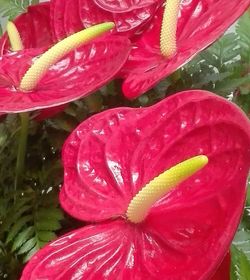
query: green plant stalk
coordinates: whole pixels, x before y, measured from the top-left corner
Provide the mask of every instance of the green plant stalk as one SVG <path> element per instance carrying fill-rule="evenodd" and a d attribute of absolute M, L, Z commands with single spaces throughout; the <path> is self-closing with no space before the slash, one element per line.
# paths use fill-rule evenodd
<path fill-rule="evenodd" d="M 15 192 L 21 184 L 22 183 L 24 167 L 25 165 L 25 160 L 27 145 L 28 134 L 29 122 L 29 113 L 25 112 L 26 113 L 21 113 L 19 114 L 21 123 L 21 127 L 19 137 L 17 154 L 16 169 L 15 178 L 14 189 L 15 187 Z"/>

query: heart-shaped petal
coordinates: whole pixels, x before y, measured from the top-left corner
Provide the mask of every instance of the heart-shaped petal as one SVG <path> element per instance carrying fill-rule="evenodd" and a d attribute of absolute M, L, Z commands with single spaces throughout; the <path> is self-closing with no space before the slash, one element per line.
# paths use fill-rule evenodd
<path fill-rule="evenodd" d="M 101 8 L 110 12 L 121 13 L 130 11 L 135 9 L 147 7 L 147 6 L 160 2 L 159 0 L 127 0 L 123 1 L 117 0 L 94 0 L 95 3 Z"/>
<path fill-rule="evenodd" d="M 22 14 L 15 19 L 14 22 L 20 34 L 24 47 L 25 48 L 49 48 L 53 43 L 50 25 L 50 3 L 41 3 L 41 4 L 29 6 L 26 13 Z M 10 50 L 7 34 L 5 33 L 0 40 L 0 55 L 4 54 Z"/>
<path fill-rule="evenodd" d="M 102 38 L 85 45 L 70 53 L 61 60 L 51 67 L 38 84 L 35 90 L 27 93 L 22 92 L 18 89 L 21 79 L 36 57 L 42 51 L 32 49 L 7 55 L 0 57 L 0 112 L 10 113 L 15 112 L 31 111 L 44 108 L 52 107 L 70 102 L 85 96 L 91 93 L 105 84 L 117 73 L 127 59 L 130 49 L 130 42 L 125 37 L 113 36 L 103 36 Z"/>
<path fill-rule="evenodd" d="M 153 4 L 149 6 L 143 8 L 132 10 L 128 12 L 122 13 L 111 13 L 99 8 L 98 6 L 94 4 L 92 0 L 80 0 L 80 13 L 83 24 L 86 28 L 95 24 L 106 21 L 114 21 L 116 26 L 116 32 L 120 34 L 125 36 L 132 37 L 138 33 L 140 33 L 143 28 L 144 24 L 146 24 L 152 17 L 155 13 L 157 9 L 158 5 L 157 4 Z"/>
<path fill-rule="evenodd" d="M 174 240 L 168 240 L 152 234 L 148 232 L 145 226 L 132 225 L 123 219 L 117 221 L 108 222 L 98 225 L 88 226 L 70 233 L 56 240 L 48 245 L 34 256 L 24 270 L 21 280 L 84 279 L 107 279 L 111 280 L 120 279 L 126 279 L 130 280 L 139 279 L 147 279 L 158 280 L 159 278 L 167 280 L 179 280 L 183 279 L 188 280 L 205 280 L 209 279 L 216 269 L 218 264 L 221 260 L 216 256 L 213 258 L 210 257 L 217 244 L 212 244 L 207 248 L 199 246 L 202 241 L 209 242 L 209 235 L 207 232 L 201 238 L 198 233 L 188 240 L 186 239 L 184 245 L 186 249 L 190 247 L 191 250 L 173 250 Z"/>
<path fill-rule="evenodd" d="M 41 4 L 29 6 L 27 9 L 27 12 L 23 13 L 14 20 L 14 23 L 17 28 L 21 38 L 23 45 L 25 49 L 34 48 L 49 48 L 53 43 L 50 25 L 50 3 L 39 3 Z M 65 109 L 65 104 L 57 107 L 41 110 L 35 118 L 37 121 L 41 121 L 45 119 L 50 118 L 54 116 Z M 7 34 L 5 33 L 0 39 L 0 54 L 3 55 L 11 51 Z"/>
<path fill-rule="evenodd" d="M 53 0 L 49 3 L 51 3 L 51 25 L 53 36 L 55 41 L 58 41 L 70 35 L 83 29 L 83 27 L 80 16 L 79 9 L 79 5 L 78 1 L 72 0 Z"/>
<path fill-rule="evenodd" d="M 179 68 L 186 63 L 197 54 L 212 43 L 226 31 L 229 27 L 250 5 L 250 0 L 191 0 L 181 2 L 181 8 L 179 16 L 177 32 L 177 54 L 170 58 L 166 58 L 161 55 L 160 46 L 160 37 L 162 20 L 163 8 L 159 9 L 151 25 L 139 38 L 134 44 L 128 61 L 122 69 L 121 76 L 126 77 L 123 86 L 123 91 L 126 97 L 130 98 L 134 98 L 144 93 L 161 80 Z"/>
<path fill-rule="evenodd" d="M 227 251 L 239 222 L 244 203 L 246 190 L 246 181 L 250 165 L 250 122 L 237 107 L 224 99 L 204 91 L 190 91 L 175 95 L 149 108 L 140 109 L 118 108 L 94 116 L 81 124 L 71 135 L 64 146 L 63 157 L 65 172 L 65 180 L 60 199 L 63 206 L 73 216 L 94 221 L 106 219 L 98 224 L 88 226 L 68 234 L 51 243 L 35 255 L 24 270 L 21 280 L 64 279 L 140 279 L 207 280 L 214 276 Z M 145 220 L 139 224 L 133 224 L 124 217 L 129 201 L 146 183 L 164 170 L 187 158 L 198 154 L 208 155 L 209 161 L 207 166 L 165 196 L 153 206 Z"/>
<path fill-rule="evenodd" d="M 150 108 L 140 109 L 117 108 L 92 117 L 80 125 L 71 135 L 64 146 L 63 157 L 65 172 L 64 184 L 60 198 L 63 208 L 74 217 L 84 220 L 95 221 L 108 219 L 124 215 L 131 199 L 143 186 L 160 173 L 181 161 L 199 154 L 204 154 L 208 156 L 210 162 L 206 168 L 171 192 L 163 199 L 158 202 L 151 210 L 152 214 L 161 210 L 175 213 L 184 208 L 189 209 L 191 203 L 200 207 L 207 205 L 208 201 L 213 205 L 221 205 L 221 209 L 215 206 L 214 211 L 220 210 L 221 219 L 236 218 L 232 221 L 233 228 L 238 223 L 245 196 L 245 185 L 250 163 L 250 148 L 249 121 L 238 108 L 224 99 L 204 91 L 189 91 L 168 98 Z M 239 204 L 231 209 L 235 213 L 227 212 L 226 206 L 232 203 L 231 198 Z"/>
<path fill-rule="evenodd" d="M 159 6 L 165 0 L 150 0 L 138 2 L 138 5 L 143 7 L 138 8 L 137 4 L 134 4 L 133 8 L 128 6 L 130 0 L 126 4 L 128 11 L 122 12 L 108 11 L 108 9 L 103 9 L 104 1 L 96 3 L 92 0 L 81 0 L 77 1 L 73 0 L 51 0 L 51 22 L 54 35 L 57 40 L 61 39 L 85 27 L 86 28 L 99 23 L 111 21 L 115 22 L 116 28 L 114 31 L 119 33 L 119 35 L 123 35 L 131 37 L 138 33 L 140 33 L 144 26 L 153 16 Z M 124 10 L 123 1 L 115 1 L 117 5 L 121 3 Z M 106 1 L 106 6 L 113 4 L 107 1 Z"/>

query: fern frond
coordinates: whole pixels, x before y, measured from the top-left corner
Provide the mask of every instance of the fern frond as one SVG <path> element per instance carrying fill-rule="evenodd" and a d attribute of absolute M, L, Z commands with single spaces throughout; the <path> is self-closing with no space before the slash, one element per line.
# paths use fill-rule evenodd
<path fill-rule="evenodd" d="M 10 19 L 12 19 L 18 15 L 25 11 L 28 6 L 34 4 L 39 3 L 39 1 L 37 0 L 18 0 L 20 1 L 12 0 L 0 0 L 0 16 L 2 17 L 6 17 Z"/>
<path fill-rule="evenodd" d="M 23 261 L 27 261 L 32 255 L 47 243 L 56 237 L 56 233 L 55 232 L 61 228 L 60 222 L 63 218 L 63 215 L 58 206 L 57 198 L 57 193 L 53 192 L 45 192 L 41 193 L 31 192 L 26 192 L 23 196 L 19 197 L 16 203 L 9 211 L 6 216 L 6 220 L 2 224 L 1 231 L 6 235 L 4 244 L 13 254 L 20 257 Z"/>
<path fill-rule="evenodd" d="M 250 16 L 249 12 L 246 12 L 240 19 L 237 24 L 236 27 L 236 32 L 239 37 L 239 39 L 238 43 L 241 49 L 241 55 L 243 62 L 249 64 L 250 62 L 250 39 L 249 35 L 250 25 Z"/>
<path fill-rule="evenodd" d="M 232 255 L 231 260 L 232 263 L 231 268 L 231 280 L 250 280 L 250 263 L 243 251 L 239 250 L 236 246 L 233 245 L 231 248 Z"/>

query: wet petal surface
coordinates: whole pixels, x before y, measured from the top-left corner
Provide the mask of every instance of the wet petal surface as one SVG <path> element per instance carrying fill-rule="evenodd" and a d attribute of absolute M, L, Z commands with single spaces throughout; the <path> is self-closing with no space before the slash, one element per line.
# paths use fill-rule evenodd
<path fill-rule="evenodd" d="M 15 24 L 19 32 L 25 49 L 32 48 L 49 48 L 53 43 L 50 25 L 50 3 L 41 3 L 41 4 L 29 6 L 26 13 L 24 13 L 19 16 L 13 21 Z M 5 33 L 0 40 L 0 54 L 2 55 L 10 51 L 10 48 L 7 35 Z"/>
<path fill-rule="evenodd" d="M 174 216 L 184 209 L 190 209 L 190 204 L 197 208 L 204 207 L 205 210 L 207 204 L 218 205 L 210 211 L 217 210 L 221 204 L 221 220 L 226 219 L 228 202 L 233 198 L 240 214 L 245 192 L 245 183 L 249 167 L 250 156 L 249 133 L 245 129 L 250 126 L 247 118 L 233 105 L 221 98 L 209 93 L 200 91 L 190 91 L 172 96 L 149 108 L 141 109 L 117 108 L 92 117 L 80 125 L 71 135 L 64 146 L 63 157 L 65 172 L 64 184 L 61 194 L 61 203 L 64 209 L 76 218 L 88 221 L 109 219 L 124 214 L 132 197 L 149 181 L 167 169 L 184 160 L 197 155 L 202 154 L 209 156 L 209 164 L 201 171 L 174 190 L 161 200 L 151 209 L 152 215 L 162 210 L 172 212 Z M 229 194 L 235 194 L 232 198 Z M 236 218 L 235 223 L 239 222 Z"/>
<path fill-rule="evenodd" d="M 250 0 L 233 0 L 229 1 L 225 0 L 183 0 L 181 3 L 181 10 L 179 14 L 177 33 L 177 54 L 170 58 L 166 58 L 161 55 L 160 48 L 160 37 L 163 9 L 159 9 L 149 27 L 143 33 L 135 43 L 128 61 L 123 68 L 121 74 L 125 79 L 123 86 L 123 91 L 126 97 L 130 98 L 134 98 L 144 93 L 155 85 L 161 80 L 166 77 L 185 64 L 197 54 L 212 43 L 222 35 L 229 27 L 250 5 Z"/>
<path fill-rule="evenodd" d="M 126 38 L 117 36 L 105 36 L 99 39 L 81 47 L 67 55 L 48 70 L 46 74 L 41 80 L 34 91 L 24 93 L 18 89 L 21 79 L 27 70 L 32 64 L 38 55 L 42 54 L 42 50 L 27 50 L 0 57 L 0 112 L 10 113 L 14 112 L 31 111 L 39 109 L 52 107 L 70 102 L 90 94 L 113 78 L 113 77 L 122 66 L 126 60 L 130 49 L 130 43 Z"/>
<path fill-rule="evenodd" d="M 158 280 L 159 278 L 167 280 L 208 280 L 216 268 L 217 263 L 221 261 L 217 258 L 216 244 L 212 244 L 206 251 L 199 248 L 201 240 L 206 244 L 210 237 L 207 233 L 201 237 L 185 240 L 185 249 L 181 249 L 175 248 L 174 240 L 168 240 L 152 234 L 148 232 L 144 225 L 140 227 L 132 225 L 123 220 L 103 223 L 99 225 L 88 226 L 70 233 L 54 241 L 38 252 L 31 260 L 24 270 L 21 280 L 47 280 L 72 279 L 76 280 L 85 279 L 107 279 L 111 280 L 120 279 L 126 279 L 130 280 L 139 279 L 147 279 Z M 178 237 L 175 241 L 181 243 L 184 238 Z M 188 248 L 192 249 L 190 254 Z"/>

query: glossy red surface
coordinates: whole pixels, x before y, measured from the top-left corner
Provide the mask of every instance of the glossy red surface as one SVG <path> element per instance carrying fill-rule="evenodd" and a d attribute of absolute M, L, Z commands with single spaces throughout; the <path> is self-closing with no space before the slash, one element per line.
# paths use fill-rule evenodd
<path fill-rule="evenodd" d="M 17 112 L 31 111 L 39 109 L 53 107 L 64 104 L 88 95 L 108 82 L 119 70 L 127 59 L 130 49 L 130 42 L 124 37 L 106 35 L 101 38 L 81 47 L 65 56 L 65 57 L 49 69 L 45 76 L 41 80 L 34 91 L 25 93 L 18 89 L 21 79 L 36 57 L 41 54 L 41 50 L 37 49 L 31 49 L 5 55 L 0 58 L 0 112 L 10 113 Z"/>
<path fill-rule="evenodd" d="M 50 25 L 50 3 L 42 3 L 37 5 L 29 6 L 27 12 L 22 14 L 16 18 L 13 22 L 14 22 L 20 34 L 23 43 L 25 48 L 40 48 L 42 47 L 47 48 L 51 46 L 53 42 L 52 37 Z M 4 54 L 10 50 L 8 39 L 5 33 L 0 40 L 0 55 Z"/>
<path fill-rule="evenodd" d="M 96 24 L 108 21 L 113 21 L 116 25 L 116 30 L 119 34 L 131 37 L 143 30 L 144 26 L 153 16 L 159 6 L 165 0 L 155 0 L 137 1 L 133 0 L 121 1 L 113 0 L 115 1 L 95 0 L 97 1 L 89 0 L 51 0 L 51 17 L 52 27 L 54 30 L 54 35 L 57 40 L 63 38 L 68 35 L 85 27 L 86 28 Z"/>
<path fill-rule="evenodd" d="M 124 1 L 116 0 L 93 0 L 93 2 L 101 8 L 110 12 L 120 13 L 125 12 L 127 12 L 141 8 L 143 8 L 156 3 L 156 4 L 160 1 L 158 0 L 122 0 Z"/>
<path fill-rule="evenodd" d="M 25 49 L 30 48 L 41 48 L 41 47 L 45 49 L 50 47 L 53 43 L 50 25 L 50 3 L 41 3 L 43 4 L 33 5 L 28 7 L 27 12 L 22 14 L 13 20 L 19 32 Z M 41 110 L 39 114 L 35 119 L 38 121 L 41 121 L 45 119 L 50 118 L 54 116 L 65 109 L 65 105 L 56 107 L 42 110 Z M 10 53 L 11 51 L 7 34 L 5 33 L 0 39 L 0 54 L 1 56 L 7 53 Z"/>
<path fill-rule="evenodd" d="M 228 253 L 221 264 L 214 276 L 210 279 L 213 280 L 230 280 L 230 276 L 231 260 L 230 253 Z"/>
<path fill-rule="evenodd" d="M 74 33 L 83 29 L 84 27 L 82 24 L 79 11 L 79 7 L 78 0 L 52 0 L 50 1 L 51 5 L 51 27 L 53 35 L 55 41 L 57 41 L 66 37 Z"/>
<path fill-rule="evenodd" d="M 212 43 L 227 30 L 230 25 L 250 6 L 250 0 L 183 0 L 181 3 L 181 10 L 179 17 L 177 35 L 177 53 L 171 58 L 167 59 L 161 55 L 159 43 L 163 8 L 159 9 L 155 17 L 150 26 L 135 43 L 127 63 L 123 68 L 121 74 L 125 79 L 123 86 L 124 95 L 129 98 L 134 98 L 144 93 L 161 80 L 189 61 L 194 56 Z"/>
<path fill-rule="evenodd" d="M 60 196 L 61 205 L 71 216 L 96 223 L 70 233 L 56 240 L 35 255 L 24 270 L 21 280 L 64 279 L 126 279 L 207 280 L 212 277 L 227 252 L 238 225 L 244 205 L 246 190 L 246 182 L 250 165 L 250 123 L 246 116 L 233 104 L 219 97 L 205 91 L 189 91 L 174 95 L 151 107 L 142 109 L 118 108 L 93 116 L 78 126 L 65 143 L 63 151 L 63 160 L 65 172 L 64 183 Z M 136 225 L 129 223 L 125 218 L 125 212 L 132 197 L 149 181 L 160 173 L 179 162 L 199 154 L 206 154 L 209 159 L 208 165 L 202 170 L 172 191 L 154 205 L 143 223 Z"/>

